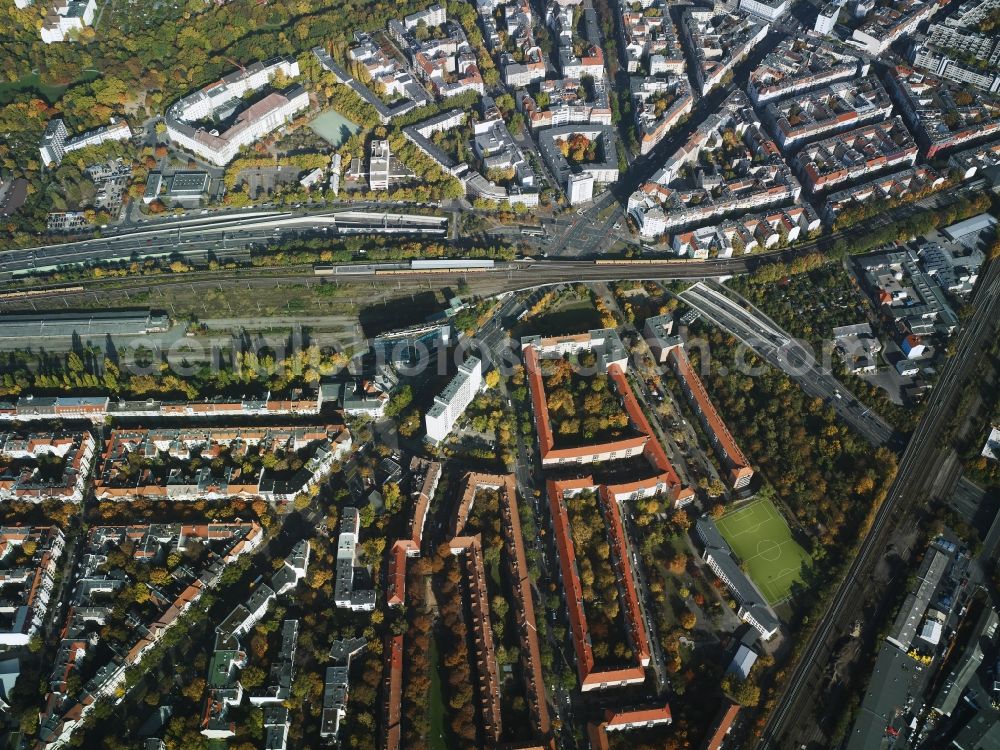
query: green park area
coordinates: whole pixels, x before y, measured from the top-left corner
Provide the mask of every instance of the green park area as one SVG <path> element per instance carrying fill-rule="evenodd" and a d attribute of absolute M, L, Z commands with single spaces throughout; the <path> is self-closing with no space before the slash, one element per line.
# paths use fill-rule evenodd
<path fill-rule="evenodd" d="M 738 559 L 742 568 L 753 581 L 772 605 L 778 604 L 788 598 L 794 584 L 802 580 L 803 568 L 812 563 L 808 553 L 793 539 L 788 525 L 770 499 L 762 498 L 729 512 L 717 521 L 718 528 Z"/>
<path fill-rule="evenodd" d="M 444 739 L 445 725 L 444 699 L 442 692 L 439 657 L 436 638 L 431 638 L 428 658 L 432 667 L 431 674 L 431 686 L 429 702 L 430 730 L 427 740 L 431 750 L 446 750 L 446 744 Z"/>

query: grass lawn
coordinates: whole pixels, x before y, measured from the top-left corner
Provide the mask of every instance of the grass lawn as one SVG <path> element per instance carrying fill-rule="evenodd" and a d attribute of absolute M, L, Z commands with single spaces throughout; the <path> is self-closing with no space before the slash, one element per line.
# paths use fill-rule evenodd
<path fill-rule="evenodd" d="M 488 564 L 490 578 L 494 585 L 499 589 L 502 585 L 499 568 L 499 561 L 495 561 Z"/>
<path fill-rule="evenodd" d="M 435 638 L 431 638 L 429 660 L 431 667 L 431 690 L 429 704 L 430 725 L 428 743 L 430 750 L 448 750 L 444 735 L 445 728 L 444 723 L 444 709 L 440 675 L 439 655 L 435 636 Z"/>
<path fill-rule="evenodd" d="M 788 599 L 793 584 L 801 579 L 802 568 L 812 563 L 809 555 L 792 537 L 788 525 L 770 500 L 761 499 L 729 512 L 717 521 L 718 529 L 729 544 L 744 569 L 772 605 Z"/>

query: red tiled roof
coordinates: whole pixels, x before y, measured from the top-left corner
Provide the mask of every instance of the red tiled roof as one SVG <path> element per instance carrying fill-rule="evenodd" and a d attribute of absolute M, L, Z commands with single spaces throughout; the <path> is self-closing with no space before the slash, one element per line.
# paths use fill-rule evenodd
<path fill-rule="evenodd" d="M 515 606 L 526 685 L 526 695 L 536 735 L 549 738 L 551 727 L 541 667 L 541 660 L 530 580 L 517 503 L 516 483 L 513 474 L 495 475 L 472 472 L 466 475 L 463 493 L 455 514 L 453 533 L 459 534 L 463 531 L 478 490 L 484 487 L 498 489 L 500 496 L 501 530 L 507 552 L 507 559 L 514 582 Z M 481 710 L 487 736 L 497 742 L 502 734 L 498 679 L 493 637 L 489 619 L 488 596 L 480 535 L 472 536 L 455 536 L 450 543 L 452 552 L 466 552 L 467 589 L 474 620 L 475 636 L 482 700 Z"/>
<path fill-rule="evenodd" d="M 655 724 L 672 722 L 672 713 L 669 704 L 660 707 L 621 712 L 607 711 L 606 716 L 606 725 L 608 730 L 623 728 L 636 724 Z"/>
<path fill-rule="evenodd" d="M 502 528 L 508 552 L 507 558 L 515 584 L 514 588 L 517 618 L 522 644 L 522 659 L 526 662 L 525 675 L 529 708 L 538 734 L 546 737 L 550 734 L 551 726 L 541 666 L 541 658 L 531 585 L 519 515 L 514 476 L 508 474 L 503 477 L 504 483 L 501 510 Z"/>
<path fill-rule="evenodd" d="M 594 662 L 587 623 L 584 613 L 582 588 L 577 572 L 575 549 L 570 533 L 568 514 L 563 498 L 565 491 L 593 487 L 593 482 L 590 477 L 571 480 L 548 480 L 547 485 L 548 495 L 562 573 L 574 646 L 576 652 L 578 673 L 583 684 L 594 667 Z"/>
<path fill-rule="evenodd" d="M 472 616 L 473 641 L 476 653 L 476 662 L 479 681 L 480 713 L 484 734 L 494 744 L 499 741 L 502 731 L 498 670 L 495 652 L 495 645 L 491 626 L 485 567 L 482 551 L 481 536 L 477 535 L 456 537 L 450 542 L 452 551 L 463 550 L 466 564 L 466 589 Z"/>
<path fill-rule="evenodd" d="M 657 438 L 630 386 L 621 367 L 613 363 L 607 371 L 623 400 L 624 406 L 633 425 L 649 438 L 644 446 L 644 455 L 663 476 L 675 502 L 693 494 L 692 489 L 683 487 L 679 477 L 670 462 L 663 447 Z"/>
<path fill-rule="evenodd" d="M 588 740 L 589 738 L 591 750 L 609 750 L 609 742 L 606 730 L 606 726 L 604 722 L 598 723 L 589 722 L 587 726 Z"/>
<path fill-rule="evenodd" d="M 740 709 L 740 705 L 730 702 L 725 706 L 721 710 L 715 721 L 714 728 L 703 746 L 703 750 L 719 750 Z"/>
<path fill-rule="evenodd" d="M 682 347 L 672 347 L 668 354 L 675 367 L 675 372 L 687 387 L 689 395 L 697 404 L 698 409 L 721 450 L 729 469 L 731 482 L 735 485 L 738 479 L 753 474 L 752 468 L 714 406 L 706 391 L 702 382 L 690 362 Z"/>
<path fill-rule="evenodd" d="M 401 727 L 401 711 L 403 668 L 403 654 L 404 636 L 398 635 L 389 637 L 385 650 L 386 673 L 385 684 L 385 701 L 382 746 L 383 750 L 398 750 L 400 745 Z"/>
<path fill-rule="evenodd" d="M 538 354 L 534 346 L 528 346 L 524 351 L 524 357 L 526 370 L 529 380 L 529 387 L 539 440 L 539 446 L 543 462 L 554 445 L 554 439 L 551 428 Z"/>
<path fill-rule="evenodd" d="M 602 487 L 599 496 L 604 507 L 604 513 L 608 528 L 609 537 L 617 559 L 622 568 L 620 577 L 624 590 L 625 615 L 639 662 L 644 666 L 648 665 L 650 658 L 650 646 L 632 573 L 625 532 L 617 502 L 609 493 L 607 487 Z"/>
<path fill-rule="evenodd" d="M 611 453 L 629 455 L 630 451 L 642 448 L 645 456 L 661 474 L 659 480 L 667 485 L 675 502 L 690 497 L 694 491 L 683 487 L 628 383 L 620 366 L 613 363 L 608 369 L 608 375 L 614 382 L 630 420 L 639 435 L 609 442 L 570 448 L 555 448 L 538 354 L 535 346 L 529 344 L 524 351 L 525 368 L 528 375 L 540 451 L 543 463 L 555 461 L 593 461 L 599 456 Z M 576 336 L 556 337 L 541 342 L 577 341 L 589 339 L 589 333 Z"/>
<path fill-rule="evenodd" d="M 588 689 L 605 684 L 642 682 L 645 678 L 645 672 L 642 666 L 614 670 L 594 671 L 595 665 L 589 633 L 589 627 L 584 613 L 582 586 L 578 577 L 574 543 L 572 539 L 567 509 L 563 498 L 566 491 L 597 487 L 590 476 L 571 480 L 549 480 L 547 484 L 550 507 L 564 585 L 567 589 L 566 596 L 579 677 L 583 688 Z M 632 631 L 638 638 L 636 644 L 637 658 L 649 660 L 649 647 L 641 617 L 638 621 L 638 628 Z M 631 628 L 633 620 L 627 615 Z M 627 555 L 623 564 L 628 565 Z"/>
<path fill-rule="evenodd" d="M 387 581 L 387 603 L 391 606 L 398 606 L 403 604 L 405 600 L 405 591 L 407 560 L 407 541 L 401 540 L 396 542 L 390 550 L 389 567 Z"/>

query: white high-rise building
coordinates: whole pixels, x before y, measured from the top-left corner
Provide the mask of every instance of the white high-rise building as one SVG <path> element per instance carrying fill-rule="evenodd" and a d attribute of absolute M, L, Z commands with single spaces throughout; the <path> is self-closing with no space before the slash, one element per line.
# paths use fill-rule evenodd
<path fill-rule="evenodd" d="M 390 176 L 391 152 L 388 140 L 372 140 L 369 166 L 369 188 L 374 191 L 387 191 L 390 186 Z"/>
<path fill-rule="evenodd" d="M 428 27 L 434 27 L 439 26 L 445 23 L 447 19 L 446 9 L 439 4 L 435 3 L 426 9 L 404 17 L 404 27 L 408 30 L 413 30 L 422 22 Z"/>
<path fill-rule="evenodd" d="M 833 33 L 838 19 L 841 7 L 837 2 L 829 2 L 820 10 L 815 23 L 814 29 L 818 34 L 828 35 Z"/>
<path fill-rule="evenodd" d="M 85 27 L 92 25 L 96 11 L 96 0 L 55 0 L 50 11 L 46 17 L 40 31 L 42 40 L 47 44 L 65 41 L 71 32 L 81 30 Z"/>
<path fill-rule="evenodd" d="M 439 442 L 445 439 L 452 429 L 458 418 L 471 402 L 482 386 L 482 363 L 478 358 L 472 357 L 459 367 L 458 372 L 439 396 L 435 397 L 434 402 L 424 417 L 428 440 Z"/>
<path fill-rule="evenodd" d="M 595 180 L 593 175 L 589 173 L 574 173 L 569 176 L 567 182 L 567 197 L 570 204 L 575 205 L 592 201 Z"/>
<path fill-rule="evenodd" d="M 56 118 L 48 123 L 39 146 L 40 154 L 44 165 L 48 166 L 53 163 L 58 166 L 66 154 L 76 150 L 91 146 L 95 146 L 113 140 L 126 141 L 133 135 L 126 121 L 112 119 L 110 124 L 81 134 L 72 138 L 68 138 L 68 132 L 62 119 Z"/>
<path fill-rule="evenodd" d="M 57 166 L 65 155 L 65 143 L 68 133 L 64 122 L 60 117 L 49 121 L 44 132 L 39 148 L 43 164 L 47 167 L 54 162 Z"/>
<path fill-rule="evenodd" d="M 774 22 L 787 13 L 789 5 L 788 0 L 740 0 L 739 9 L 746 12 L 764 19 L 770 22 Z"/>

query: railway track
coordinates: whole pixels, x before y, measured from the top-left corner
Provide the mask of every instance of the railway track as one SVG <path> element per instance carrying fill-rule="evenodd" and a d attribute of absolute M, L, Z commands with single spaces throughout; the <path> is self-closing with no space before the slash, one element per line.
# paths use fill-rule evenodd
<path fill-rule="evenodd" d="M 806 649 L 795 668 L 778 704 L 771 714 L 756 750 L 781 750 L 797 746 L 802 741 L 792 733 L 802 726 L 804 717 L 814 717 L 817 700 L 822 700 L 822 673 L 837 637 L 846 633 L 868 599 L 878 599 L 878 588 L 872 585 L 871 572 L 888 546 L 898 525 L 912 522 L 912 509 L 932 486 L 947 452 L 939 439 L 955 414 L 956 400 L 961 396 L 961 387 L 974 372 L 980 358 L 983 344 L 993 332 L 1000 312 L 1000 264 L 993 263 L 980 290 L 975 313 L 960 336 L 957 350 L 932 394 L 930 402 L 899 463 L 895 480 L 856 556 L 819 624 L 810 636 Z"/>
<path fill-rule="evenodd" d="M 281 275 L 273 275 L 275 268 L 242 268 L 233 270 L 197 271 L 180 274 L 168 274 L 122 279 L 88 280 L 68 286 L 64 285 L 40 286 L 33 289 L 0 293 L 0 309 L 15 304 L 55 298 L 77 299 L 92 294 L 125 296 L 178 286 L 192 286 L 196 288 L 212 288 L 221 285 L 231 285 L 243 283 L 265 288 L 285 283 L 311 283 L 315 281 L 310 263 L 281 267 Z"/>

